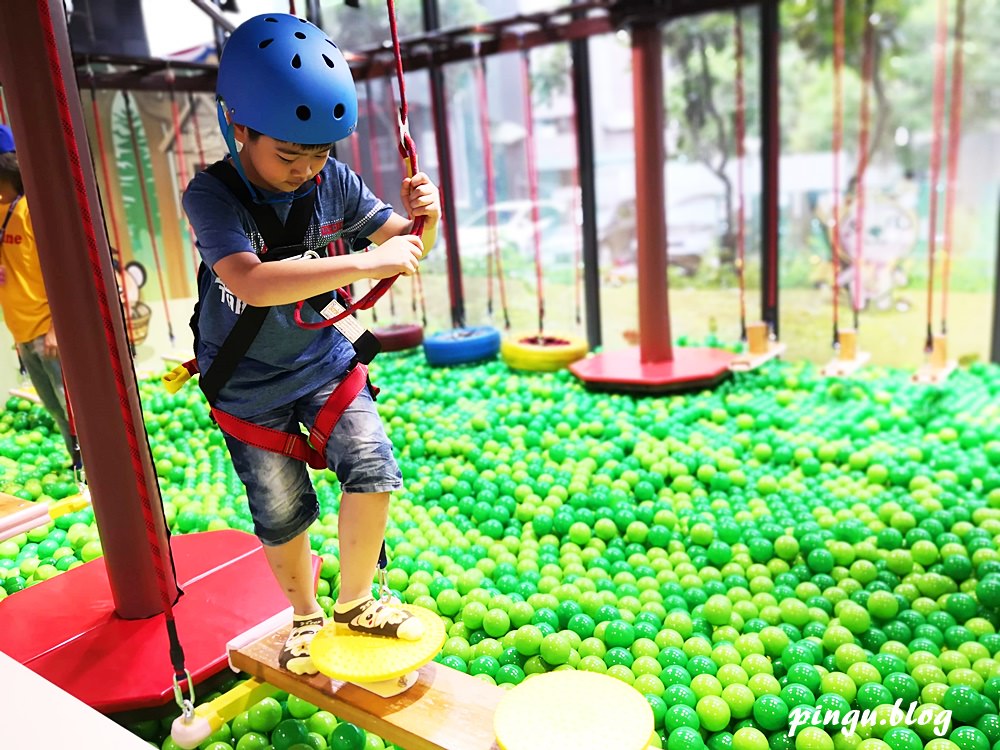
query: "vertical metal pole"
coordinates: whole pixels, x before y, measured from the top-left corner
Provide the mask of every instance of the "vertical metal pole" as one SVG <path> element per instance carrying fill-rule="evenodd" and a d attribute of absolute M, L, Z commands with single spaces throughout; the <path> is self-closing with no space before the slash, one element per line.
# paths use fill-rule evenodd
<path fill-rule="evenodd" d="M 636 214 L 638 249 L 638 283 L 640 358 L 641 363 L 667 362 L 673 360 L 669 313 L 667 242 L 665 215 L 665 162 L 662 54 L 663 41 L 659 24 L 654 21 L 644 20 L 631 27 L 636 159 Z"/>
<path fill-rule="evenodd" d="M 998 211 L 998 229 L 996 262 L 994 270 L 994 306 L 993 323 L 991 341 L 991 362 L 1000 364 L 1000 211 Z"/>
<path fill-rule="evenodd" d="M 589 41 L 582 39 L 571 42 L 573 94 L 575 100 L 578 156 L 578 170 L 581 193 L 582 222 L 582 253 L 585 311 L 588 343 L 591 350 L 601 346 L 602 342 L 597 214 L 596 175 L 594 152 L 593 113 L 590 66 Z"/>
<path fill-rule="evenodd" d="M 430 65 L 429 74 L 439 166 L 439 176 L 444 218 L 444 233 L 452 327 L 459 328 L 465 325 L 464 297 L 457 225 L 457 216 L 454 197 L 454 181 L 444 76 L 441 66 Z M 438 0 L 422 0 L 425 30 L 434 31 L 440 27 Z"/>
<path fill-rule="evenodd" d="M 111 259 L 86 132 L 67 31 L 63 1 L 8 3 L 0 29 L 0 72 L 10 103 L 10 112 L 54 325 L 58 334 L 61 362 L 66 380 L 75 395 L 74 411 L 116 613 L 123 618 L 144 618 L 163 610 L 140 498 L 147 494 L 152 508 L 152 521 L 160 550 L 169 549 L 158 485 L 151 459 Z M 164 583 L 176 598 L 176 585 L 171 566 L 166 566 Z M 109 300 L 110 316 L 106 321 L 101 309 L 101 293 Z M 95 283 L 94 257 L 99 264 L 100 290 Z M 124 382 L 119 390 L 119 363 L 124 363 Z M 130 430 L 139 438 L 136 451 L 130 443 Z M 142 476 L 137 476 L 134 461 L 141 462 Z"/>
<path fill-rule="evenodd" d="M 762 198 L 761 245 L 762 257 L 761 316 L 775 335 L 779 333 L 779 218 L 780 124 L 779 97 L 780 90 L 779 69 L 780 41 L 779 0 L 760 0 L 760 35 L 761 97 L 760 101 L 762 146 L 761 150 L 762 168 Z"/>

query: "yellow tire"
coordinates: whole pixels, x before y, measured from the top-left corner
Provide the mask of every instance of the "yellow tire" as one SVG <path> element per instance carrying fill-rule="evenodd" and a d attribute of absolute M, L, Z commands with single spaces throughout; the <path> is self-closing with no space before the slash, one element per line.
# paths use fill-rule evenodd
<path fill-rule="evenodd" d="M 586 356 L 588 349 L 587 342 L 578 337 L 561 334 L 546 334 L 541 342 L 536 334 L 523 334 L 510 337 L 503 341 L 501 347 L 501 356 L 508 366 L 515 370 L 541 372 L 553 372 L 566 368 L 572 363 Z"/>

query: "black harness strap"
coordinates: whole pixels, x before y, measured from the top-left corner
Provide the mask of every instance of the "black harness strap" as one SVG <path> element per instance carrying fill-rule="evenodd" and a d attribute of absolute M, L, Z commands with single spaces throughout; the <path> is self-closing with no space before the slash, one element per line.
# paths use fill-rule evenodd
<path fill-rule="evenodd" d="M 293 201 L 286 221 L 283 225 L 272 207 L 255 203 L 247 187 L 229 162 L 224 159 L 208 167 L 206 171 L 225 185 L 249 212 L 264 241 L 265 248 L 258 256 L 262 262 L 270 262 L 300 255 L 306 250 L 303 241 L 313 214 L 316 197 L 315 187 Z M 207 372 L 201 374 L 199 383 L 209 403 L 214 403 L 220 390 L 230 378 L 250 347 L 265 321 L 270 307 L 257 307 L 246 305 L 218 352 Z M 328 293 L 312 299 L 309 303 L 316 309 L 322 309 L 334 296 Z M 202 262 L 198 272 L 199 282 L 207 269 Z M 192 326 L 197 327 L 197 320 L 193 319 Z"/>

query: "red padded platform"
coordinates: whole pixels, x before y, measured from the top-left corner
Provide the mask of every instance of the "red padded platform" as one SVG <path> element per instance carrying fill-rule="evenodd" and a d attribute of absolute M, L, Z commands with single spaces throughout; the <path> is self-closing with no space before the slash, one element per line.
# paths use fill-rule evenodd
<path fill-rule="evenodd" d="M 10 596 L 0 603 L 0 650 L 100 712 L 109 713 L 160 706 L 173 701 L 172 675 L 164 617 L 159 615 L 143 620 L 124 620 L 115 614 L 103 557 Z M 257 538 L 244 532 L 226 530 L 171 537 L 178 586 L 185 592 L 173 609 L 188 668 L 196 684 L 227 666 L 227 641 L 289 607 L 271 573 Z M 314 558 L 314 573 L 318 572 L 319 559 Z"/>
<path fill-rule="evenodd" d="M 591 389 L 608 391 L 655 394 L 697 389 L 714 386 L 730 374 L 729 366 L 735 357 L 731 352 L 712 348 L 673 348 L 673 360 L 656 363 L 642 363 L 638 346 L 625 350 L 606 352 L 588 357 L 571 364 L 569 369 Z"/>

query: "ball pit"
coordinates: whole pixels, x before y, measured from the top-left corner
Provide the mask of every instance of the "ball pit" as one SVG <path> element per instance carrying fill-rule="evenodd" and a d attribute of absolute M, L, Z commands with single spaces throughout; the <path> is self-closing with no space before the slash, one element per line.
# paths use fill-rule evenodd
<path fill-rule="evenodd" d="M 976 365 L 937 388 L 911 386 L 904 373 L 873 369 L 852 381 L 826 381 L 810 367 L 776 363 L 703 394 L 653 399 L 587 393 L 568 374 L 515 375 L 499 362 L 458 369 L 431 369 L 416 355 L 387 355 L 376 363 L 380 407 L 408 486 L 393 503 L 387 536 L 390 586 L 406 601 L 439 612 L 449 632 L 438 661 L 507 689 L 540 672 L 574 669 L 606 673 L 643 693 L 653 710 L 658 745 L 673 750 L 990 749 L 1000 742 L 1000 553 L 1000 369 Z M 167 518 L 175 534 L 223 528 L 252 529 L 241 487 L 199 393 L 193 387 L 169 397 L 153 382 L 142 383 L 142 397 Z M 292 696 L 263 700 L 211 738 L 211 750 L 296 747 L 379 750 L 386 743 Z M 0 419 L 0 490 L 31 500 L 57 500 L 75 491 L 51 422 L 39 408 L 12 398 Z M 102 554 L 91 511 L 84 510 L 0 544 L 0 599 Z M 329 613 L 338 591 L 337 482 L 329 472 L 313 474 L 323 513 L 310 532 L 312 547 L 323 559 L 318 598 Z M 165 734 L 169 719 L 132 723 L 129 728 L 159 748 L 173 747 Z M 792 726 L 798 711 L 839 714 L 838 722 Z M 878 723 L 844 735 L 851 711 L 870 711 Z"/>

